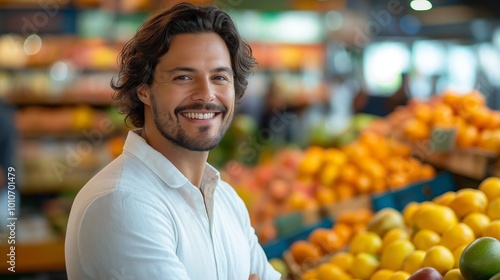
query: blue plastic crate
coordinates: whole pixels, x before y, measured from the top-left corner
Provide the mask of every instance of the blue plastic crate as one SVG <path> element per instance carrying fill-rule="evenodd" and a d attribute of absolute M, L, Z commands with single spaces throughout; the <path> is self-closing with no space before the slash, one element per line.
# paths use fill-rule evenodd
<path fill-rule="evenodd" d="M 372 196 L 372 206 L 374 211 L 378 211 L 384 208 L 391 207 L 401 212 L 407 204 L 411 202 L 418 202 L 429 201 L 442 194 L 449 191 L 456 191 L 456 186 L 452 174 L 445 172 L 440 173 L 432 180 L 414 184 L 402 189 L 397 190 L 378 195 Z"/>
<path fill-rule="evenodd" d="M 262 245 L 262 246 L 267 257 L 269 259 L 277 257 L 282 257 L 283 253 L 296 241 L 301 240 L 306 240 L 312 231 L 317 228 L 332 228 L 334 221 L 330 218 L 326 218 L 315 224 L 304 228 L 295 234 L 285 238 L 278 238 L 277 240 L 273 241 L 267 243 Z"/>

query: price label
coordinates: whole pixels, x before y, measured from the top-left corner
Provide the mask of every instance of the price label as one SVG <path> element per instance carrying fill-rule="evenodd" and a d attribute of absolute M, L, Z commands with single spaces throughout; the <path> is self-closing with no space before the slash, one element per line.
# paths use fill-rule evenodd
<path fill-rule="evenodd" d="M 455 149 L 455 144 L 457 131 L 456 128 L 436 128 L 431 132 L 430 145 L 430 150 L 436 152 L 447 152 L 451 151 Z"/>

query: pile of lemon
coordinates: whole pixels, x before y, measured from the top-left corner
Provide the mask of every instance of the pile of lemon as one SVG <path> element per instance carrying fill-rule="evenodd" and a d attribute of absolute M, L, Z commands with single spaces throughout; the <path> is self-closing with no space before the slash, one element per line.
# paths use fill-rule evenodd
<path fill-rule="evenodd" d="M 393 210 L 388 220 L 378 219 L 377 228 L 368 226 L 366 230 L 356 234 L 345 251 L 335 253 L 328 262 L 324 262 L 315 267 L 304 272 L 301 277 L 303 280 L 314 279 L 320 280 L 327 279 L 405 280 L 422 267 L 433 267 L 442 274 L 445 280 L 458 279 L 464 279 L 460 271 L 460 258 L 467 245 L 480 238 L 492 237 L 500 241 L 500 178 L 491 177 L 484 180 L 477 189 L 469 188 L 443 194 L 430 201 L 420 203 L 412 202 L 405 207 L 402 213 Z M 375 214 L 373 219 L 382 218 L 380 212 L 388 212 L 384 209 Z M 394 222 L 398 214 L 403 223 Z M 500 257 L 500 252 L 497 252 L 495 257 Z M 384 231 L 379 229 L 385 225 Z"/>

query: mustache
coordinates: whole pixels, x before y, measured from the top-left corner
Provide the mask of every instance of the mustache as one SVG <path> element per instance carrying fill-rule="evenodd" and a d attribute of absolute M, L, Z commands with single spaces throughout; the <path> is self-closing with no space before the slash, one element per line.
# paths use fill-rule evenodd
<path fill-rule="evenodd" d="M 174 111 L 175 114 L 177 114 L 181 112 L 181 111 L 192 110 L 200 110 L 219 111 L 225 113 L 227 112 L 227 108 L 224 106 L 217 105 L 212 103 L 193 103 L 195 104 L 184 105 L 186 106 L 177 107 Z"/>

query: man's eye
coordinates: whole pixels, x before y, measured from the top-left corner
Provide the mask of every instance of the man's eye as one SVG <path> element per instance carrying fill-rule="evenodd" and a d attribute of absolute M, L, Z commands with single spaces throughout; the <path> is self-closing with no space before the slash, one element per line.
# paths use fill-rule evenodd
<path fill-rule="evenodd" d="M 177 80 L 187 80 L 191 79 L 187 76 L 183 75 L 182 76 L 178 76 L 173 79 Z"/>
<path fill-rule="evenodd" d="M 224 76 L 217 76 L 213 78 L 216 80 L 223 81 L 228 81 L 228 78 Z"/>

